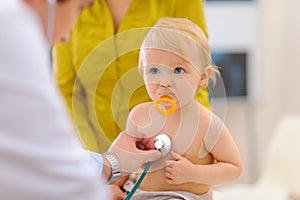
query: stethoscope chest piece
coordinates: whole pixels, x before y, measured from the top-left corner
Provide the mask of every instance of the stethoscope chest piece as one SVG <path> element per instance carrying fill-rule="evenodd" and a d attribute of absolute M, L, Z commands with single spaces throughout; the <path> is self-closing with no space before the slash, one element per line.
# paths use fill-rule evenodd
<path fill-rule="evenodd" d="M 162 157 L 166 156 L 169 152 L 171 149 L 171 142 L 170 138 L 167 134 L 161 133 L 162 134 L 158 134 L 154 139 L 154 143 L 155 149 L 159 150 L 161 153 Z M 142 181 L 150 168 L 152 162 L 148 162 L 144 170 L 139 178 L 136 182 L 134 186 L 125 199 L 125 200 L 129 200 L 132 197 L 136 190 L 139 186 Z"/>
<path fill-rule="evenodd" d="M 155 137 L 154 142 L 155 149 L 159 150 L 161 152 L 162 156 L 163 157 L 167 155 L 171 149 L 172 143 L 171 145 L 171 140 L 169 136 L 166 134 L 163 133 L 159 134 Z"/>

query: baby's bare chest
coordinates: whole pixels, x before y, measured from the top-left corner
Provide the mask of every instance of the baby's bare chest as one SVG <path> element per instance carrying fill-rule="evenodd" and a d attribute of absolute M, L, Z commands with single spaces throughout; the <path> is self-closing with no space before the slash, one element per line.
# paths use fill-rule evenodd
<path fill-rule="evenodd" d="M 201 130 L 201 125 L 199 120 L 195 120 L 191 121 L 191 120 L 183 122 L 182 120 L 166 120 L 163 124 L 162 122 L 158 123 L 157 122 L 154 124 L 150 123 L 147 128 L 138 130 L 153 138 L 157 135 L 162 133 L 167 134 L 170 138 L 172 142 L 172 150 L 181 155 L 184 154 L 189 157 L 192 158 L 198 157 L 199 152 L 203 146 L 203 142 L 205 134 L 205 132 Z M 160 126 L 156 125 L 160 124 Z"/>

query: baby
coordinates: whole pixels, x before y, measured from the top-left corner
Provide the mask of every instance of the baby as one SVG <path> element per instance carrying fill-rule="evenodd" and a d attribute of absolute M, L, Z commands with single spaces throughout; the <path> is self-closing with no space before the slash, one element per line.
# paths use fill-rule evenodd
<path fill-rule="evenodd" d="M 165 133 L 171 138 L 172 144 L 171 152 L 159 161 L 153 163 L 149 171 L 132 199 L 171 199 L 210 199 L 211 185 L 222 183 L 236 179 L 242 171 L 242 166 L 239 151 L 229 131 L 221 120 L 212 112 L 196 101 L 194 97 L 198 90 L 207 86 L 208 80 L 219 72 L 212 64 L 209 45 L 205 36 L 201 29 L 188 19 L 178 18 L 161 18 L 153 28 L 149 31 L 144 40 L 141 47 L 139 61 L 139 70 L 144 80 L 148 94 L 154 102 L 141 103 L 131 110 L 127 123 L 127 131 L 134 133 L 141 132 L 147 136 L 152 138 L 161 133 Z"/>

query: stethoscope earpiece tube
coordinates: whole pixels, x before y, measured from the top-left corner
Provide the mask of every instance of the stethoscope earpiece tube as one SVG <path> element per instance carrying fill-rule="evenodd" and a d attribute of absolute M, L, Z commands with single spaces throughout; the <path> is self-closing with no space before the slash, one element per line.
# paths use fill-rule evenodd
<path fill-rule="evenodd" d="M 47 38 L 50 45 L 51 45 L 53 37 L 55 22 L 56 5 L 57 1 L 55 0 L 48 0 L 48 12 L 47 29 Z"/>

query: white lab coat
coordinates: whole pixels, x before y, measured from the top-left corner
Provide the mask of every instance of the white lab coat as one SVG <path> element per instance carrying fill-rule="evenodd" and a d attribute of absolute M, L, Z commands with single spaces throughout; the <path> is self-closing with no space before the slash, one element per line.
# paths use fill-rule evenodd
<path fill-rule="evenodd" d="M 74 133 L 69 119 L 66 114 L 66 108 L 52 81 L 49 58 L 49 49 L 38 17 L 20 0 L 0 0 L 0 200 L 104 200 L 108 199 L 104 184 L 99 173 L 89 165 L 89 156 L 82 148 Z"/>

